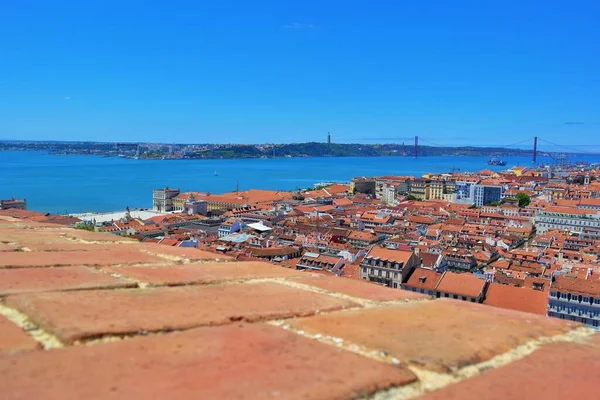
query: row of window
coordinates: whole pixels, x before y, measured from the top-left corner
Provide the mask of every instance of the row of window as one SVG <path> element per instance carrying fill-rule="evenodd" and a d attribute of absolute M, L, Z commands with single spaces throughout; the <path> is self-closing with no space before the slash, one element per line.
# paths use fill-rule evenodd
<path fill-rule="evenodd" d="M 460 296 L 455 294 L 443 293 L 439 292 L 435 292 L 435 296 L 438 298 L 450 298 L 464 301 L 475 302 L 475 298 L 468 297 L 464 296 Z M 426 294 L 430 294 L 433 295 L 433 291 L 431 291 L 420 288 L 405 286 L 402 289 L 418 293 Z"/>
<path fill-rule="evenodd" d="M 560 298 L 562 300 L 575 302 L 582 303 L 587 303 L 591 305 L 600 305 L 600 298 L 596 298 L 588 296 L 579 295 L 562 292 L 550 291 L 550 297 L 556 298 Z"/>
<path fill-rule="evenodd" d="M 388 271 L 383 271 L 378 269 L 363 267 L 362 270 L 363 274 L 376 275 L 376 276 L 388 278 L 388 279 L 392 277 L 392 273 Z M 399 273 L 395 272 L 393 274 L 393 278 L 396 279 L 398 278 L 398 274 Z"/>
<path fill-rule="evenodd" d="M 363 264 L 369 264 L 375 266 L 390 268 L 399 269 L 402 267 L 402 263 L 393 263 L 389 261 L 384 262 L 383 260 L 369 259 L 365 259 Z"/>
<path fill-rule="evenodd" d="M 554 311 L 572 314 L 576 314 L 580 316 L 587 316 L 591 318 L 600 318 L 600 311 L 592 311 L 575 306 L 563 305 L 560 304 L 550 305 L 550 309 Z"/>
<path fill-rule="evenodd" d="M 581 322 L 588 325 L 589 326 L 597 328 L 600 326 L 600 321 L 596 320 L 566 315 L 557 313 L 549 312 L 548 311 L 548 316 L 551 317 L 568 320 L 572 321 Z"/>
<path fill-rule="evenodd" d="M 587 226 L 591 226 L 595 227 L 600 226 L 600 223 L 596 221 L 569 220 L 553 219 L 540 219 L 537 225 L 542 227 L 546 226 L 563 225 L 574 225 Z"/>

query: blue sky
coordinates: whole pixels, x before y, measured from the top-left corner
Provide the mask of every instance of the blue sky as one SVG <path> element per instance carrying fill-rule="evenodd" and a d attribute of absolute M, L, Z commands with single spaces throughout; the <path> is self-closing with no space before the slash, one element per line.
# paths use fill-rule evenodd
<path fill-rule="evenodd" d="M 396 0 L 392 1 L 35 1 L 22 0 L 0 2 L 0 139 L 246 143 L 322 141 L 331 130 L 333 142 L 403 142 L 418 134 L 423 143 L 509 145 L 537 135 L 551 142 L 570 145 L 600 144 L 600 1 L 461 1 Z"/>

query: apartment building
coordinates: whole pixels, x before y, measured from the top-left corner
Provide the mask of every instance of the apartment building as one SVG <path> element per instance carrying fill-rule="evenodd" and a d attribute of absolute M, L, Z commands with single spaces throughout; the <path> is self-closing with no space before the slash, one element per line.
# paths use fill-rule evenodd
<path fill-rule="evenodd" d="M 429 185 L 429 195 L 426 200 L 430 200 L 437 199 L 450 201 L 454 199 L 454 197 L 456 190 L 456 184 L 454 181 L 442 180 L 432 180 Z"/>
<path fill-rule="evenodd" d="M 472 181 L 455 181 L 455 192 L 453 200 L 454 202 L 462 204 L 475 204 L 475 188 L 476 182 Z"/>
<path fill-rule="evenodd" d="M 504 190 L 504 186 L 497 184 L 483 184 L 482 183 L 474 185 L 474 204 L 479 207 L 490 204 L 496 202 L 500 203 Z"/>
<path fill-rule="evenodd" d="M 552 229 L 556 229 L 568 231 L 572 233 L 589 233 L 591 230 L 600 229 L 600 216 L 597 210 L 591 209 L 579 209 L 564 207 L 549 207 L 539 211 L 535 218 L 536 229 L 538 233 L 542 234 Z"/>
<path fill-rule="evenodd" d="M 450 298 L 470 302 L 481 303 L 484 298 L 487 282 L 471 274 L 460 274 L 447 271 L 443 273 L 439 273 L 433 270 L 422 268 L 415 268 L 411 275 L 401 286 L 402 289 L 432 296 L 439 298 Z"/>
<path fill-rule="evenodd" d="M 429 199 L 430 193 L 430 186 L 431 180 L 425 179 L 416 179 L 412 181 L 411 180 L 408 192 L 411 195 L 420 200 L 425 200 Z"/>
<path fill-rule="evenodd" d="M 600 281 L 596 280 L 581 279 L 567 275 L 560 275 L 554 277 L 550 290 L 548 301 L 548 316 L 563 319 L 579 322 L 587 325 L 595 329 L 600 329 Z"/>
<path fill-rule="evenodd" d="M 353 195 L 359 193 L 374 195 L 376 187 L 376 181 L 374 178 L 360 177 L 356 177 L 351 180 L 349 192 Z"/>
<path fill-rule="evenodd" d="M 420 264 L 420 260 L 414 252 L 401 250 L 389 249 L 377 246 L 373 246 L 369 250 L 361 263 L 360 277 L 364 280 L 368 280 L 374 282 L 393 288 L 399 288 L 404 280 L 406 279 L 413 268 Z"/>
<path fill-rule="evenodd" d="M 317 253 L 309 252 L 305 252 L 297 263 L 296 266 L 298 270 L 318 270 L 320 271 L 325 270 L 330 272 L 337 273 L 347 262 L 343 257 L 339 257 L 329 256 Z"/>

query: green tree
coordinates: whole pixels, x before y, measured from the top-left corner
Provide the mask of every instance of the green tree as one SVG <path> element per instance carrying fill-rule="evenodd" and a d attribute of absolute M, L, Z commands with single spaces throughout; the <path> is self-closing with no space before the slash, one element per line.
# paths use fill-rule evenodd
<path fill-rule="evenodd" d="M 518 201 L 518 206 L 521 208 L 527 207 L 530 204 L 531 200 L 530 196 L 528 194 L 521 192 L 519 192 L 516 196 L 516 197 Z"/>
<path fill-rule="evenodd" d="M 418 200 L 418 198 L 413 195 L 410 194 L 405 197 L 405 200 L 411 201 Z"/>
<path fill-rule="evenodd" d="M 77 225 L 76 223 L 75 229 L 79 229 L 83 230 L 94 231 L 94 225 L 83 223 L 78 223 Z"/>

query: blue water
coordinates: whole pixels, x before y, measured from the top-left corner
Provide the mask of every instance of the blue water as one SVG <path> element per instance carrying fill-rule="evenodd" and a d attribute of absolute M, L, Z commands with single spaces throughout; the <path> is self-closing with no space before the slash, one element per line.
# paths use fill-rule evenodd
<path fill-rule="evenodd" d="M 423 157 L 416 159 L 408 157 L 297 158 L 213 160 L 138 160 L 89 156 L 53 156 L 42 152 L 0 151 L 0 198 L 5 199 L 13 196 L 28 199 L 28 209 L 54 213 L 121 210 L 128 206 L 140 208 L 152 207 L 152 188 L 168 186 L 177 187 L 184 191 L 207 191 L 213 193 L 221 193 L 235 190 L 238 181 L 240 190 L 257 188 L 288 191 L 311 186 L 315 183 L 332 181 L 347 182 L 354 176 L 395 175 L 420 175 L 425 172 L 446 172 L 455 168 L 463 171 L 475 171 L 487 168 L 498 170 L 517 165 L 531 166 L 531 159 L 527 157 L 506 157 L 507 167 L 488 167 L 488 157 Z M 582 156 L 576 160 L 592 162 L 600 162 L 598 157 Z M 552 160 L 538 156 L 539 162 L 551 164 Z"/>

